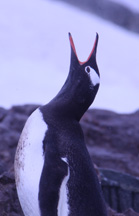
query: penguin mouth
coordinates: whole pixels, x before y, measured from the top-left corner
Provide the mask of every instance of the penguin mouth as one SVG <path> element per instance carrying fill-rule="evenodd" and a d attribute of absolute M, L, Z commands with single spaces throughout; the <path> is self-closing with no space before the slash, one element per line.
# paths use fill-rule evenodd
<path fill-rule="evenodd" d="M 75 54 L 77 58 L 80 65 L 82 65 L 88 62 L 92 56 L 92 55 L 96 57 L 96 53 L 98 41 L 99 35 L 98 37 L 98 33 L 96 33 L 96 37 L 93 48 L 89 56 L 86 61 L 82 62 L 80 61 L 77 55 L 77 54 L 73 40 L 72 35 L 71 37 L 71 33 L 69 33 L 69 38 L 71 47 Z"/>

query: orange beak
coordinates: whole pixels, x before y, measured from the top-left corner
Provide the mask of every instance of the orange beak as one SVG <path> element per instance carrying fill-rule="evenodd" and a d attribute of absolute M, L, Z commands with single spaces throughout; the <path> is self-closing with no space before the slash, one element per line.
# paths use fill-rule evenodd
<path fill-rule="evenodd" d="M 82 62 L 78 59 L 77 53 L 75 47 L 72 36 L 71 37 L 71 33 L 69 33 L 69 38 L 71 47 L 75 54 L 80 64 L 81 65 L 86 64 L 84 63 L 88 62 L 92 55 L 96 56 L 97 45 L 98 43 L 98 37 L 99 39 L 98 33 L 96 33 L 96 37 L 93 48 L 89 56 L 86 61 Z"/>

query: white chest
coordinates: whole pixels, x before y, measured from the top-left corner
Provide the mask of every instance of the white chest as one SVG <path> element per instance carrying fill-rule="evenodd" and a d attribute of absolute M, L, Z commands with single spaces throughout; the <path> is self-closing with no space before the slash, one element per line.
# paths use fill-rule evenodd
<path fill-rule="evenodd" d="M 18 145 L 15 158 L 15 175 L 17 190 L 20 202 L 25 216 L 40 216 L 39 205 L 38 201 L 39 185 L 42 170 L 44 161 L 43 154 L 43 141 L 45 134 L 47 130 L 47 126 L 43 120 L 42 114 L 41 113 L 39 109 L 37 109 L 28 119 L 22 132 Z"/>

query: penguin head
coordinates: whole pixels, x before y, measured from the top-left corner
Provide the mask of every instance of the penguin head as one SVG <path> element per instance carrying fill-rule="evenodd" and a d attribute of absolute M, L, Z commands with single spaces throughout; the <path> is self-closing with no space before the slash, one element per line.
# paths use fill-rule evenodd
<path fill-rule="evenodd" d="M 96 56 L 98 40 L 98 34 L 96 34 L 96 37 L 93 48 L 88 58 L 85 62 L 81 62 L 78 58 L 73 40 L 71 35 L 69 32 L 69 38 L 71 49 L 71 59 L 69 75 L 67 79 L 67 83 L 68 82 L 71 89 L 70 91 L 73 98 L 72 98 L 76 103 L 78 107 L 78 113 L 80 110 L 79 118 L 81 118 L 81 117 L 91 104 L 94 100 L 99 87 L 100 77 L 99 70 L 96 61 Z"/>
<path fill-rule="evenodd" d="M 69 73 L 65 83 L 64 84 L 60 91 L 56 96 L 51 102 L 51 108 L 55 109 L 59 114 L 60 118 L 70 118 L 75 119 L 79 121 L 80 119 L 91 104 L 93 101 L 95 97 L 99 87 L 99 83 L 100 77 L 99 72 L 96 61 L 96 55 L 98 40 L 98 34 L 96 34 L 96 37 L 93 48 L 87 60 L 84 62 L 79 61 L 71 34 L 69 32 L 69 38 L 71 49 L 71 60 Z"/>

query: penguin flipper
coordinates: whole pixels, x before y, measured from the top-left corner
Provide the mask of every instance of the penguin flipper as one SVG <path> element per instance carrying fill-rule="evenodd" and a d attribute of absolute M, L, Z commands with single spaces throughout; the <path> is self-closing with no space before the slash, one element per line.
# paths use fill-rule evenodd
<path fill-rule="evenodd" d="M 59 157 L 58 152 L 54 151 L 50 152 L 50 150 L 48 154 L 46 151 L 44 166 L 43 167 L 41 178 L 40 180 L 39 193 L 39 203 L 41 212 L 41 216 L 51 215 L 55 216 L 57 215 L 60 192 L 61 185 L 64 178 L 68 173 L 68 167 L 66 163 Z"/>

